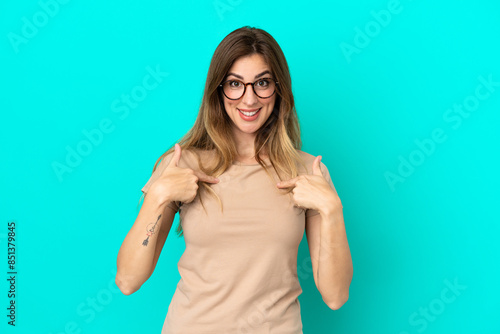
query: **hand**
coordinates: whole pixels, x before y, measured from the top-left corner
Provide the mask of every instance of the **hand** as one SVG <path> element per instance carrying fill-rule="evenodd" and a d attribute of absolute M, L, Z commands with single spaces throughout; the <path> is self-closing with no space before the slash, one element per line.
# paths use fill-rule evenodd
<path fill-rule="evenodd" d="M 198 186 L 199 181 L 210 183 L 218 183 L 219 179 L 206 175 L 205 173 L 188 168 L 182 168 L 177 166 L 181 157 L 181 147 L 176 142 L 175 149 L 172 159 L 162 172 L 159 177 L 151 186 L 150 193 L 153 186 L 155 190 L 151 191 L 159 196 L 164 200 L 161 202 L 166 202 L 179 201 L 185 203 L 189 203 L 193 201 L 197 194 Z"/>
<path fill-rule="evenodd" d="M 342 205 L 338 196 L 324 177 L 321 171 L 320 166 L 321 156 L 317 156 L 313 162 L 312 171 L 313 171 L 312 175 L 306 174 L 301 175 L 286 181 L 279 182 L 277 185 L 278 188 L 286 188 L 293 187 L 293 200 L 296 206 L 308 209 L 317 210 L 321 212 L 327 212 L 332 213 L 342 209 Z"/>

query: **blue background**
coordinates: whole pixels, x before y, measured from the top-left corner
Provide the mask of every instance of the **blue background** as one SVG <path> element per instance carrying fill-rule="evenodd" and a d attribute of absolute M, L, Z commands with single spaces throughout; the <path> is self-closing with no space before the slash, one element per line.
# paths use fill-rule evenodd
<path fill-rule="evenodd" d="M 304 291 L 300 298 L 305 333 L 499 333 L 500 325 L 493 317 L 498 312 L 498 244 L 500 85 L 500 3 L 496 1 L 352 1 L 330 2 L 222 0 L 218 1 L 71 1 L 55 6 L 53 0 L 1 2 L 0 9 L 1 210 L 1 259 L 1 333 L 159 333 L 179 277 L 176 266 L 185 242 L 171 231 L 155 272 L 139 291 L 129 296 L 121 295 L 114 283 L 117 251 L 139 212 L 137 204 L 157 158 L 191 128 L 196 117 L 211 56 L 219 42 L 232 30 L 248 24 L 271 32 L 282 48 L 289 63 L 304 143 L 303 150 L 314 155 L 322 155 L 343 204 L 345 222 L 354 265 L 354 275 L 347 304 L 333 312 L 323 302 L 310 273 L 306 237 L 302 240 L 298 258 L 299 278 Z M 17 283 L 17 327 L 7 326 L 7 222 L 16 221 Z M 150 68 L 163 72 L 154 90 L 141 88 Z M 68 152 L 79 149 L 85 153 L 65 172 L 57 172 L 54 166 L 67 165 Z M 133 107 L 126 107 L 122 95 L 141 96 Z M 452 108 L 466 103 L 470 116 L 459 116 Z M 102 133 L 91 143 L 85 134 L 98 132 Z M 401 178 L 390 184 L 387 174 Z M 460 285 L 454 294 L 447 285 Z"/>

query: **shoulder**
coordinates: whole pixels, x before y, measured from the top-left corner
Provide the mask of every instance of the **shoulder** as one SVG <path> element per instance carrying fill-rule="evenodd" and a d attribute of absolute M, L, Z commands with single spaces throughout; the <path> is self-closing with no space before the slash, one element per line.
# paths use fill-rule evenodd
<path fill-rule="evenodd" d="M 198 164 L 198 160 L 197 158 L 198 154 L 195 149 L 189 148 L 191 149 L 181 149 L 181 156 L 178 163 L 178 167 L 185 168 L 197 169 Z M 172 160 L 175 152 L 172 147 L 172 151 L 163 154 L 160 161 L 157 166 L 157 168 L 160 172 L 168 166 Z"/>
<path fill-rule="evenodd" d="M 304 151 L 300 150 L 296 150 L 297 152 L 304 161 L 305 163 L 310 162 L 312 163 L 316 157 L 316 156 L 313 155 Z"/>
<path fill-rule="evenodd" d="M 318 155 L 313 155 L 304 151 L 300 150 L 296 150 L 299 155 L 302 159 L 307 168 L 307 172 L 308 174 L 312 173 L 312 167 L 313 163 L 317 156 Z M 320 168 L 323 172 L 328 171 L 327 167 L 322 163 L 324 162 L 320 162 Z M 325 157 L 322 157 L 322 161 L 323 159 Z"/>
<path fill-rule="evenodd" d="M 182 149 L 181 153 L 181 157 L 178 164 L 178 167 L 185 168 L 189 168 L 195 170 L 201 170 L 201 166 L 205 167 L 209 164 L 213 163 L 216 157 L 215 150 L 204 150 L 192 147 L 186 149 Z M 165 165 L 168 165 L 172 159 L 174 154 L 174 150 L 165 155 L 162 161 Z"/>

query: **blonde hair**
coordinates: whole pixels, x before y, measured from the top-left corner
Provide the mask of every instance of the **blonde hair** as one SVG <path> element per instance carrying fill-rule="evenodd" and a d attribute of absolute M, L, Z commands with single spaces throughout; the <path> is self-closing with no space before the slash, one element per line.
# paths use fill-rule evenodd
<path fill-rule="evenodd" d="M 288 66 L 284 55 L 280 47 L 273 37 L 264 30 L 247 26 L 235 30 L 226 36 L 217 47 L 212 57 L 207 76 L 202 101 L 197 118 L 193 126 L 178 143 L 182 150 L 194 149 L 205 150 L 215 150 L 215 159 L 210 166 L 204 166 L 197 154 L 199 167 L 205 174 L 216 177 L 224 173 L 233 163 L 238 154 L 233 138 L 231 120 L 225 111 L 222 93 L 218 88 L 227 75 L 233 63 L 241 57 L 257 54 L 262 55 L 268 65 L 273 76 L 278 83 L 276 90 L 277 94 L 273 111 L 263 126 L 257 131 L 255 139 L 255 159 L 273 179 L 260 155 L 261 150 L 265 148 L 270 162 L 280 180 L 296 177 L 299 173 L 297 162 L 306 169 L 304 161 L 298 152 L 302 146 L 298 118 L 295 108 L 291 85 L 291 79 Z M 201 201 L 201 192 L 207 191 L 218 200 L 222 210 L 222 203 L 213 189 L 204 182 L 199 182 L 199 193 Z M 153 168 L 153 173 L 162 158 L 175 150 L 174 145 L 158 158 Z M 181 219 L 175 231 L 179 237 L 183 235 Z M 291 189 L 285 192 L 290 193 Z"/>

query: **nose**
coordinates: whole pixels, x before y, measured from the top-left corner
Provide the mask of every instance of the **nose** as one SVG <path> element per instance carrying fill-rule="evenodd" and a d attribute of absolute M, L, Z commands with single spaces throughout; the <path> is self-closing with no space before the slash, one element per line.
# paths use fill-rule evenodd
<path fill-rule="evenodd" d="M 253 92 L 253 87 L 250 85 L 248 85 L 246 90 L 245 93 L 242 98 L 243 98 L 242 102 L 246 105 L 250 106 L 254 105 L 258 102 L 258 98 L 254 91 Z"/>

